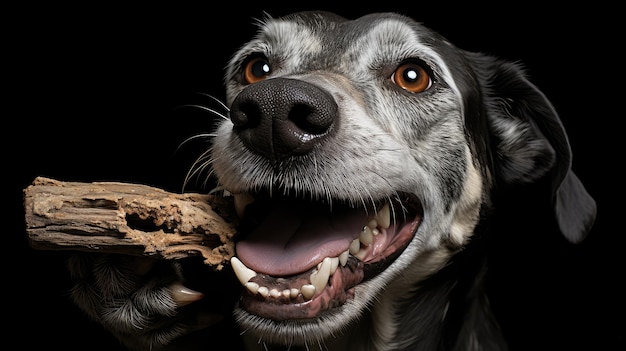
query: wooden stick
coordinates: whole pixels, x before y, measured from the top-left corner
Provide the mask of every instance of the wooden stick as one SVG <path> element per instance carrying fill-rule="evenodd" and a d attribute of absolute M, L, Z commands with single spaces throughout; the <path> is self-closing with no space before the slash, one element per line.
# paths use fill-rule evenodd
<path fill-rule="evenodd" d="M 174 259 L 202 255 L 205 263 L 220 271 L 234 254 L 233 236 L 236 232 L 236 217 L 232 198 L 192 193 L 175 194 L 151 186 L 116 182 L 96 182 L 92 183 L 64 182 L 38 176 L 24 191 L 24 198 L 26 229 L 31 247 L 43 250 L 67 250 L 149 256 L 166 259 Z"/>

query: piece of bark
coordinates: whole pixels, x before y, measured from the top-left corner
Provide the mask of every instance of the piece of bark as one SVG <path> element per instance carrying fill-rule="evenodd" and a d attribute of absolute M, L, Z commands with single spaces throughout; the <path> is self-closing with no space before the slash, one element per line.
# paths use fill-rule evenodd
<path fill-rule="evenodd" d="M 166 259 L 176 259 L 194 256 L 202 256 L 205 263 L 220 271 L 234 254 L 233 236 L 236 232 L 236 217 L 232 198 L 193 193 L 176 194 L 145 185 L 117 182 L 96 182 L 92 183 L 64 182 L 38 176 L 24 191 L 26 230 L 31 248 L 43 250 L 67 250 L 149 256 Z"/>

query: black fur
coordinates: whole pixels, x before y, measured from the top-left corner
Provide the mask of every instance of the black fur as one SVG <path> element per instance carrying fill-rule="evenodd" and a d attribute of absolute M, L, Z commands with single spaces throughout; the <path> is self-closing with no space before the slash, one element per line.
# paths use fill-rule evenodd
<path fill-rule="evenodd" d="M 234 55 L 225 73 L 228 111 L 216 132 L 210 154 L 210 175 L 230 193 L 248 193 L 269 202 L 246 208 L 246 216 L 256 208 L 281 202 L 294 205 L 296 213 L 305 202 L 315 209 L 331 204 L 341 209 L 378 209 L 386 202 L 395 205 L 391 222 L 417 223 L 410 241 L 381 261 L 362 262 L 353 255 L 349 264 L 338 274 L 343 278 L 369 264 L 366 278 L 344 288 L 349 299 L 329 298 L 331 305 L 309 317 L 308 302 L 277 302 L 245 290 L 238 306 L 236 295 L 225 298 L 235 310 L 235 318 L 250 348 L 281 350 L 311 349 L 336 350 L 507 350 L 507 343 L 488 298 L 490 255 L 494 238 L 522 234 L 534 225 L 556 230 L 572 243 L 581 243 L 595 221 L 596 205 L 571 169 L 571 152 L 566 133 L 552 104 L 527 78 L 522 65 L 454 47 L 441 36 L 406 17 L 395 14 L 374 14 L 351 21 L 323 12 L 303 12 L 280 19 L 265 18 L 260 24 L 258 35 Z M 188 339 L 223 324 L 198 317 L 202 313 L 214 314 L 216 309 L 197 302 L 180 308 L 168 293 L 172 284 L 183 282 L 193 286 L 196 274 L 187 274 L 198 262 L 158 262 L 142 271 L 122 257 L 75 258 L 69 267 L 77 281 L 73 294 L 74 302 L 133 349 L 189 348 Z M 397 68 L 405 63 L 420 64 L 433 83 L 423 91 L 411 92 L 390 79 Z M 243 73 L 248 63 L 261 57 L 270 69 L 251 83 Z M 260 271 L 258 284 L 279 285 L 302 272 L 286 274 Z M 301 312 L 305 317 L 284 318 L 279 309 Z M 244 242 L 249 234 L 245 227 L 239 238 Z M 228 291 L 234 295 L 242 292 L 236 287 Z M 221 285 L 236 280 L 230 275 Z"/>

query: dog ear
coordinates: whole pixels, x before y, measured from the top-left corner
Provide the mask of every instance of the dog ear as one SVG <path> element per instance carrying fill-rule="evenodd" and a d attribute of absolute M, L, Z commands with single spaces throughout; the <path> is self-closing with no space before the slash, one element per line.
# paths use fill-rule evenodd
<path fill-rule="evenodd" d="M 494 166 L 497 176 L 506 183 L 525 183 L 534 182 L 548 173 L 551 181 L 552 200 L 556 219 L 561 232 L 570 242 L 577 243 L 583 240 L 594 224 L 596 213 L 596 204 L 579 179 L 571 169 L 571 151 L 569 141 L 561 121 L 552 104 L 540 90 L 528 80 L 520 65 L 483 55 L 476 55 L 474 58 L 486 105 L 489 126 L 495 139 Z"/>

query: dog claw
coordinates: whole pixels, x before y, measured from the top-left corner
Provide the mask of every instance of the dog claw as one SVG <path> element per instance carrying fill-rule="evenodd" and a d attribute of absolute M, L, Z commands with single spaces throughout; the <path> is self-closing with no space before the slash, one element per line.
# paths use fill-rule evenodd
<path fill-rule="evenodd" d="M 170 286 L 171 295 L 173 299 L 179 307 L 184 306 L 199 300 L 203 298 L 204 294 L 186 287 L 179 283 L 175 283 Z"/>

